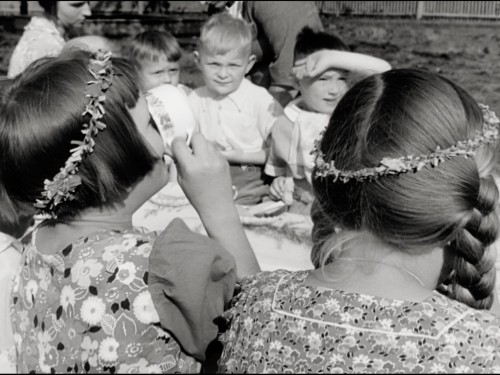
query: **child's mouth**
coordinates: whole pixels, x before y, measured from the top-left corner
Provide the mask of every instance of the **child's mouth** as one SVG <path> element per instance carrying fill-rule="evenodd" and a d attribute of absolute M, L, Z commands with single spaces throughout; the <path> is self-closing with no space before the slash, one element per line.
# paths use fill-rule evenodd
<path fill-rule="evenodd" d="M 325 102 L 330 103 L 334 103 L 338 101 L 338 98 L 336 97 L 334 98 L 327 98 L 323 99 Z"/>

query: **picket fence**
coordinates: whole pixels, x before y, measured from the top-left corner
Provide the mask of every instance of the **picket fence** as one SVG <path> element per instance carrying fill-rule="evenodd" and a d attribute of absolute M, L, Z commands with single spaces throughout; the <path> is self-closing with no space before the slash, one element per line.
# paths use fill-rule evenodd
<path fill-rule="evenodd" d="M 500 1 L 314 1 L 322 14 L 340 16 L 409 17 L 419 19 L 429 19 L 444 18 L 478 20 L 500 20 Z M 121 14 L 142 15 L 148 9 L 148 1 L 91 1 L 92 9 L 98 13 L 111 13 L 117 16 Z M 0 14 L 7 15 L 32 14 L 41 12 L 42 10 L 37 1 L 0 1 Z M 191 2 L 172 1 L 163 3 L 170 3 L 172 10 L 178 7 L 174 5 L 184 3 L 190 6 L 184 11 L 204 12 L 205 8 L 199 1 Z"/>
<path fill-rule="evenodd" d="M 500 19 L 500 1 L 316 1 L 319 10 L 325 14 L 333 14 L 339 16 L 378 16 L 382 17 L 386 16 L 397 17 L 413 17 L 417 19 L 450 18 L 485 20 L 489 19 L 491 20 Z"/>

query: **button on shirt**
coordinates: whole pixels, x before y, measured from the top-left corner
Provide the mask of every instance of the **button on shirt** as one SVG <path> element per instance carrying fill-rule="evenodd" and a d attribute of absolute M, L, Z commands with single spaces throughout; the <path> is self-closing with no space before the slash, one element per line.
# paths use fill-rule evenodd
<path fill-rule="evenodd" d="M 208 140 L 216 142 L 222 149 L 227 150 L 238 147 L 244 152 L 256 152 L 261 151 L 275 121 L 283 112 L 282 107 L 265 89 L 252 83 L 245 78 L 237 90 L 226 96 L 219 96 L 209 91 L 206 86 L 194 90 L 189 97 L 198 125 L 198 129 Z"/>

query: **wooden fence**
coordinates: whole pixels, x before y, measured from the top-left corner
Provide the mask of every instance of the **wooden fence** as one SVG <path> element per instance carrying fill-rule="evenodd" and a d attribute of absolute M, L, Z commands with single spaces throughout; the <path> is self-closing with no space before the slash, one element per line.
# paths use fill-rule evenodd
<path fill-rule="evenodd" d="M 480 20 L 500 20 L 500 1 L 315 1 L 321 13 L 339 16 L 366 16 L 389 17 L 409 17 L 419 19 L 446 18 Z M 207 8 L 198 1 L 91 1 L 91 6 L 94 14 L 108 14 L 117 16 L 127 14 L 131 16 L 147 14 L 152 15 L 163 15 L 168 13 L 187 12 L 204 12 Z M 19 14 L 31 15 L 43 11 L 36 1 L 0 1 L 0 14 L 21 15 Z"/>
<path fill-rule="evenodd" d="M 413 17 L 418 19 L 443 18 L 475 19 L 480 20 L 490 19 L 491 20 L 500 19 L 500 1 L 315 1 L 321 12 L 325 14 L 334 14 L 338 16 L 380 16 Z"/>

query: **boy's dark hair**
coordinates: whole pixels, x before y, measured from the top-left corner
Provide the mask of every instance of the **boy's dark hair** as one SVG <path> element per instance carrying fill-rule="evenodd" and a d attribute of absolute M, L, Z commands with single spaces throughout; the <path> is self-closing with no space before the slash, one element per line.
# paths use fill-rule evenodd
<path fill-rule="evenodd" d="M 350 48 L 338 36 L 321 31 L 316 32 L 308 26 L 305 26 L 299 33 L 296 38 L 296 42 L 294 50 L 294 61 L 301 57 L 305 57 L 315 52 L 326 49 L 329 50 L 350 51 Z"/>

